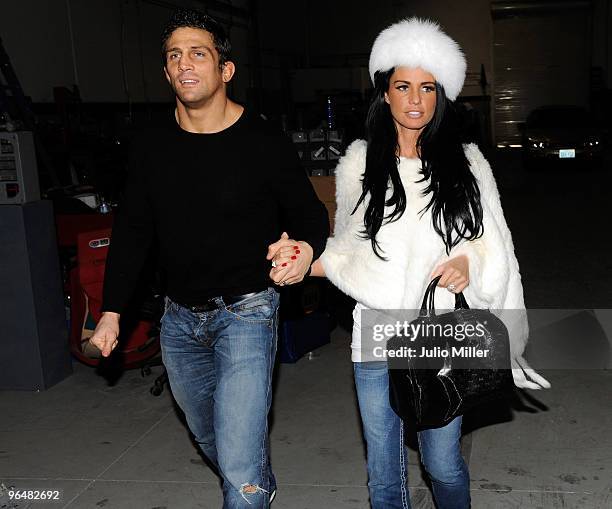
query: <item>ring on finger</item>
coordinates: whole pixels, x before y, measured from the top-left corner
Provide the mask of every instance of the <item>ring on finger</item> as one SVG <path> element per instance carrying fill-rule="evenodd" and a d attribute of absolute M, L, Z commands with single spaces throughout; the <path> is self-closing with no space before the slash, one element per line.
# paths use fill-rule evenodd
<path fill-rule="evenodd" d="M 456 290 L 456 286 L 452 283 L 447 286 L 447 290 L 452 293 L 454 293 Z"/>
<path fill-rule="evenodd" d="M 274 259 L 271 263 L 271 265 L 274 269 L 277 265 L 275 260 Z"/>

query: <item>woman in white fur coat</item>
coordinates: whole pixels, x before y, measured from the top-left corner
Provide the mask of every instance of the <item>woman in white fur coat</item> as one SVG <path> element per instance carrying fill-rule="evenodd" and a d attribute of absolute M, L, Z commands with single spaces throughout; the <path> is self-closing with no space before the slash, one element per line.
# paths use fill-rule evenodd
<path fill-rule="evenodd" d="M 550 384 L 527 366 L 521 356 L 527 339 L 527 322 L 520 310 L 524 310 L 523 289 L 511 237 L 505 221 L 491 168 L 475 144 L 463 144 L 453 104 L 464 83 L 466 64 L 461 48 L 433 22 L 412 18 L 394 24 L 379 34 L 372 49 L 369 68 L 375 90 L 366 122 L 368 140 L 353 141 L 336 169 L 337 207 L 335 230 L 322 255 L 311 267 L 311 276 L 327 276 L 337 287 L 356 300 L 352 345 L 355 383 L 367 447 L 368 485 L 372 509 L 410 508 L 402 421 L 389 407 L 387 362 L 370 362 L 361 343 L 360 314 L 363 309 L 418 309 L 427 284 L 434 276 L 441 275 L 439 285 L 449 290 L 436 292 L 436 308 L 454 308 L 454 293 L 462 291 L 472 307 L 497 310 L 510 329 L 515 385 L 536 390 Z M 460 509 L 470 507 L 469 475 L 460 451 L 461 415 L 443 427 L 419 431 L 418 438 L 422 461 L 431 479 L 438 509 Z M 294 241 L 284 238 L 271 247 L 275 255 L 271 277 L 278 284 L 293 284 L 304 277 L 293 249 Z"/>

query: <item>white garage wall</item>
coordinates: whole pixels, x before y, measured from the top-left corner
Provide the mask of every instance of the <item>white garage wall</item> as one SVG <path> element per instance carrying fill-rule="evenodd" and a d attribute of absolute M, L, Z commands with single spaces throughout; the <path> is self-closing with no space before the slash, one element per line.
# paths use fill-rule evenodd
<path fill-rule="evenodd" d="M 588 9 L 573 9 L 562 11 L 549 11 L 538 13 L 530 13 L 495 20 L 495 134 L 497 144 L 518 144 L 522 140 L 518 125 L 525 120 L 530 111 L 539 106 L 555 104 L 573 104 L 588 107 L 590 60 L 584 57 L 589 55 L 589 35 L 590 19 Z"/>

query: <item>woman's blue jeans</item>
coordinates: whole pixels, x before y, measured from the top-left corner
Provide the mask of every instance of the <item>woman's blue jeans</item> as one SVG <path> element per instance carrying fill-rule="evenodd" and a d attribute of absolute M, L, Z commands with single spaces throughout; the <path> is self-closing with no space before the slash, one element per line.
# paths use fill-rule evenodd
<path fill-rule="evenodd" d="M 271 383 L 277 340 L 277 322 L 279 295 L 270 288 L 235 304 L 226 306 L 221 298 L 217 298 L 218 309 L 197 314 L 169 300 L 162 320 L 161 335 L 162 356 L 174 398 L 185 414 L 188 425 L 202 451 L 218 469 L 223 481 L 224 509 L 248 508 L 253 509 L 269 508 L 269 495 L 276 487 L 269 463 L 268 416 L 272 396 Z"/>
<path fill-rule="evenodd" d="M 357 394 L 367 449 L 368 487 L 372 509 L 410 509 L 410 503 L 407 484 L 407 450 L 404 444 L 403 422 L 391 409 L 389 401 L 387 362 L 355 362 L 354 373 Z M 469 476 L 467 466 L 460 452 L 461 415 L 443 427 L 420 431 L 417 435 L 422 462 L 432 482 L 434 498 L 438 509 L 465 509 L 470 507 Z"/>

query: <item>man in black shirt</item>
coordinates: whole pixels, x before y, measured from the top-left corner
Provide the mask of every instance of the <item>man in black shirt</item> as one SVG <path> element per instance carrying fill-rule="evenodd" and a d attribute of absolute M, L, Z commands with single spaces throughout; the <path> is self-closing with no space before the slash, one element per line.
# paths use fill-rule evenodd
<path fill-rule="evenodd" d="M 124 203 L 115 222 L 106 268 L 102 317 L 91 340 L 107 357 L 118 343 L 119 319 L 133 293 L 153 240 L 159 245 L 161 264 L 167 276 L 167 295 L 161 331 L 162 354 L 173 393 L 201 449 L 218 468 L 223 480 L 224 508 L 267 508 L 277 486 L 269 465 L 267 416 L 271 401 L 271 378 L 276 350 L 278 295 L 269 285 L 270 262 L 266 258 L 268 247 L 285 231 L 304 241 L 295 242 L 293 257 L 280 284 L 301 281 L 312 263 L 322 253 L 329 228 L 326 210 L 316 196 L 289 140 L 226 96 L 226 86 L 236 70 L 229 58 L 230 44 L 221 26 L 215 20 L 196 11 L 176 12 L 161 36 L 165 75 L 176 96 L 176 110 L 165 126 L 146 131 L 134 142 Z"/>

